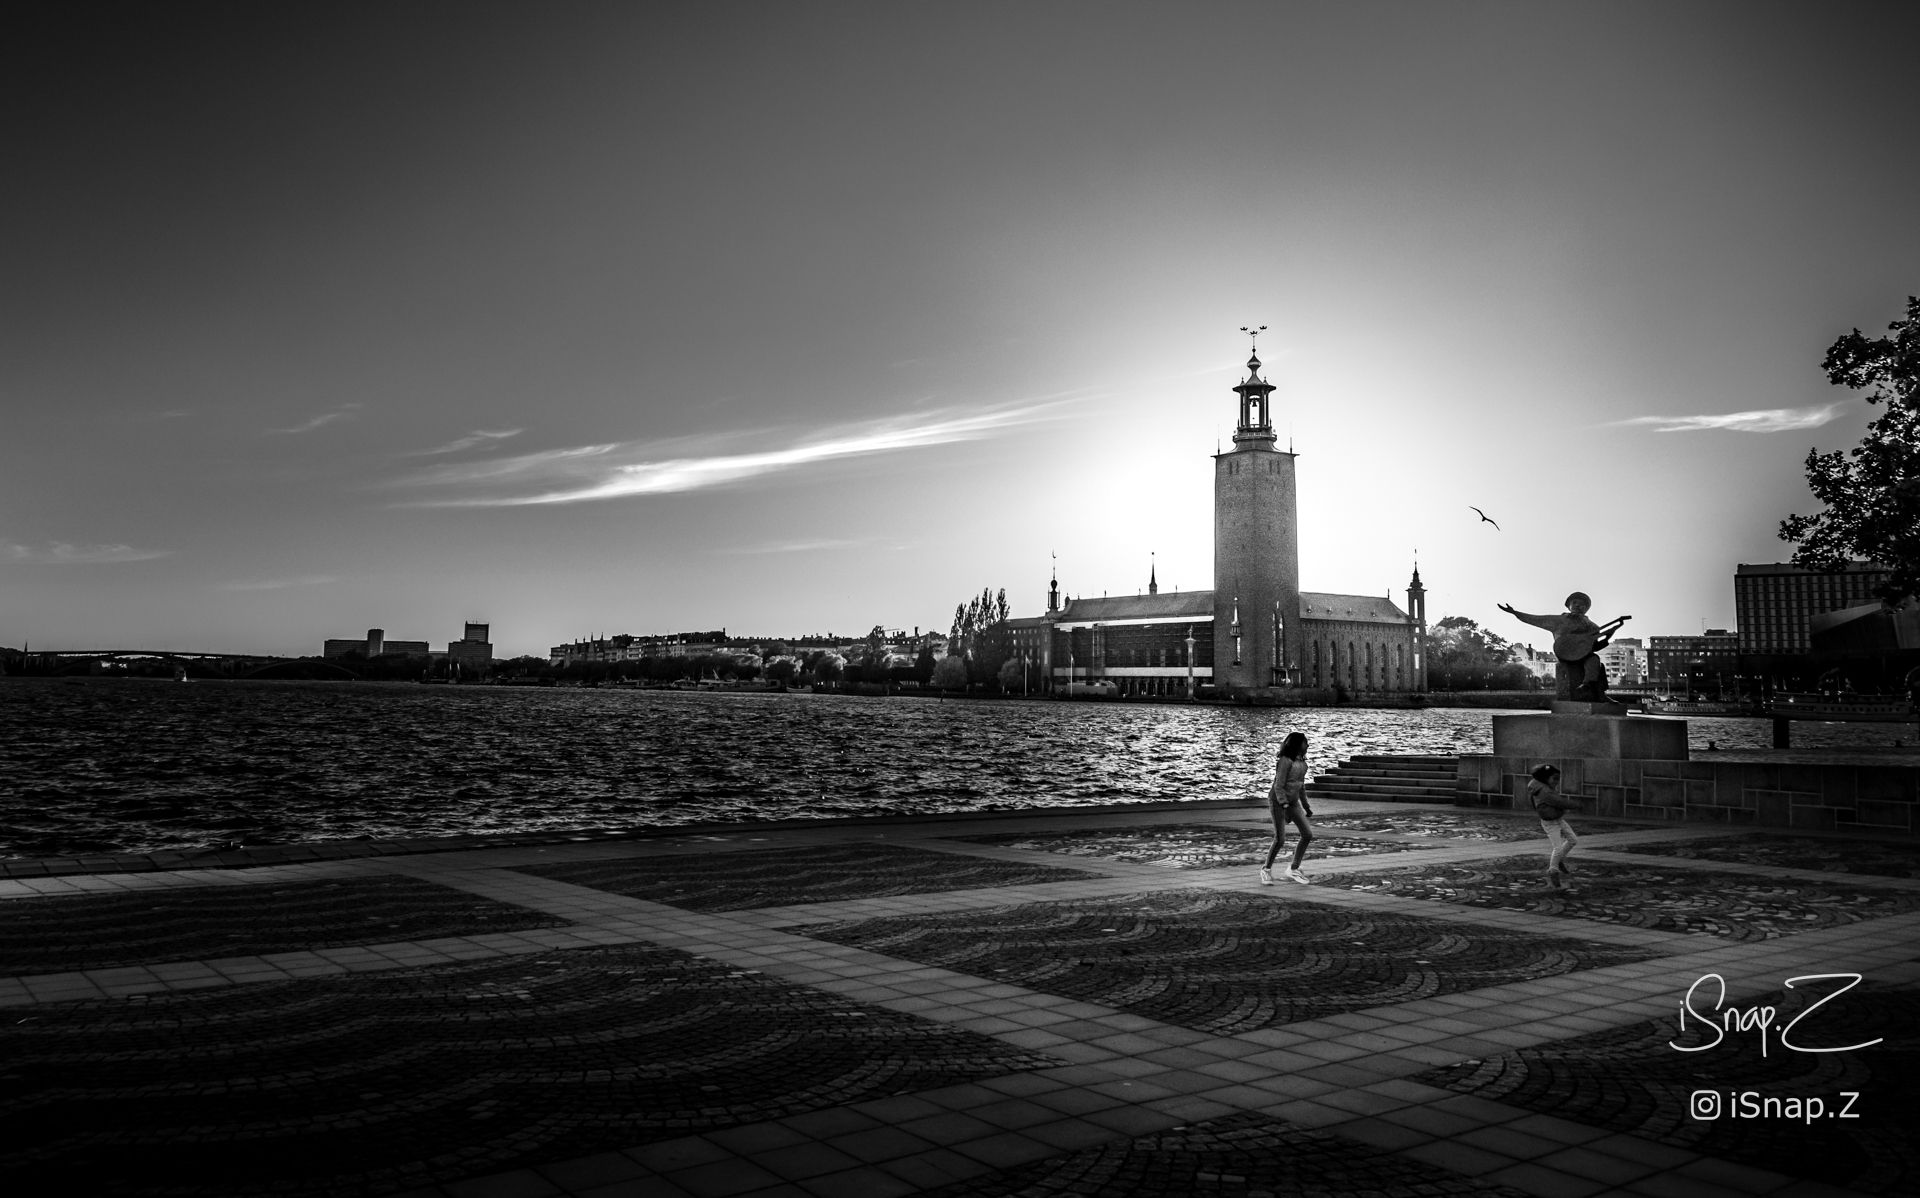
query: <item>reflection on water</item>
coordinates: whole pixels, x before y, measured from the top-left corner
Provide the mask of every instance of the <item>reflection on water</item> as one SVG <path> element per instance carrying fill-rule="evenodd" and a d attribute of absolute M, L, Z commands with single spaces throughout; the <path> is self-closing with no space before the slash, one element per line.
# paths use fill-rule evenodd
<path fill-rule="evenodd" d="M 8 679 L 0 683 L 0 855 L 28 857 L 195 847 L 236 838 L 254 844 L 357 837 L 413 837 L 560 828 L 610 828 L 854 814 L 917 813 L 1256 796 L 1265 792 L 1279 740 L 1295 727 L 1309 734 L 1315 773 L 1357 753 L 1486 753 L 1491 743 L 1490 711 L 1253 708 L 616 690 L 413 686 L 390 684 Z M 1767 721 L 1714 719 L 1691 724 L 1696 747 L 1765 747 Z M 1885 743 L 1886 730 L 1864 725 L 1797 725 L 1796 746 L 1824 743 Z"/>

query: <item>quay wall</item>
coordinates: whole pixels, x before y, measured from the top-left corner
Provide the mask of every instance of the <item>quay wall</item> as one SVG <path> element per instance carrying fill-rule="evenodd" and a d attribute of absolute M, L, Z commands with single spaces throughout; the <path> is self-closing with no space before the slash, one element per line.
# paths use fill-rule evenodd
<path fill-rule="evenodd" d="M 1458 758 L 1455 806 L 1525 810 L 1529 770 L 1544 761 L 1562 768 L 1562 791 L 1586 800 L 1585 813 L 1649 821 L 1720 823 L 1728 826 L 1870 833 L 1899 837 L 1920 837 L 1920 766 L 1902 763 L 1723 760 L 1541 759 L 1472 754 Z"/>

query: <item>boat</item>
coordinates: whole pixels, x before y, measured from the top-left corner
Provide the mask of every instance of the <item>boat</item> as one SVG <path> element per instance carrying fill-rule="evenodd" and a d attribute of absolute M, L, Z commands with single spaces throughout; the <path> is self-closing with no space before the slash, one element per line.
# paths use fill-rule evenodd
<path fill-rule="evenodd" d="M 1773 696 L 1766 713 L 1776 718 L 1814 720 L 1905 723 L 1920 719 L 1913 700 L 1900 696 L 1776 692 Z"/>
<path fill-rule="evenodd" d="M 1068 683 L 1064 690 L 1065 695 L 1076 697 L 1098 697 L 1113 698 L 1119 696 L 1119 689 L 1116 683 L 1102 678 L 1090 681 L 1076 681 Z"/>
<path fill-rule="evenodd" d="M 1703 716 L 1749 716 L 1761 714 L 1760 705 L 1752 701 L 1707 699 L 1692 699 L 1649 697 L 1641 701 L 1642 709 L 1650 715 Z"/>

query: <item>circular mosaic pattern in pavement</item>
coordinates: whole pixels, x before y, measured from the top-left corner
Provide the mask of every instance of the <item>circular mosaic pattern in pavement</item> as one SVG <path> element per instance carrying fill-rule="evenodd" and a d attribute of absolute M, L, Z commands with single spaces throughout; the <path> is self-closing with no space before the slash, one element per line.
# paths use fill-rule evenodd
<path fill-rule="evenodd" d="M 1095 1198 L 1276 1198 L 1280 1195 L 1309 1195 L 1328 1198 L 1520 1198 L 1524 1192 L 1450 1172 L 1325 1132 L 1292 1125 L 1256 1112 L 1246 1112 L 1090 1149 L 922 1193 L 922 1198 L 1059 1198 L 1062 1194 Z"/>
<path fill-rule="evenodd" d="M 1762 940 L 1920 909 L 1920 894 L 1817 880 L 1687 870 L 1594 861 L 1574 851 L 1567 890 L 1551 890 L 1545 876 L 1545 841 L 1540 854 L 1486 860 L 1385 869 L 1364 874 L 1328 874 L 1315 881 L 1349 889 L 1468 906 L 1522 911 L 1615 923 L 1664 932 L 1703 933 L 1734 940 Z"/>
<path fill-rule="evenodd" d="M 834 844 L 771 850 L 705 853 L 694 856 L 649 856 L 520 867 L 525 873 L 701 912 L 722 912 L 801 903 L 813 903 L 981 888 L 1085 880 L 1088 872 L 1020 862 L 1005 862 L 886 844 Z"/>
<path fill-rule="evenodd" d="M 0 971 L 16 975 L 225 957 L 565 926 L 565 920 L 411 877 L 385 876 L 288 883 L 218 885 L 10 899 L 0 904 Z"/>
<path fill-rule="evenodd" d="M 1108 899 L 1032 904 L 976 911 L 844 922 L 793 929 L 799 934 L 1117 1008 L 1168 1023 L 1224 1035 L 1351 1011 L 1649 958 L 1653 953 L 1550 935 L 1539 935 L 1211 891 L 1176 890 Z"/>
<path fill-rule="evenodd" d="M 21 1195 L 369 1195 L 405 1189 L 1061 1063 L 987 1037 L 661 948 L 616 947 L 125 999 L 47 1004 L 0 1023 L 0 1171 Z"/>
<path fill-rule="evenodd" d="M 1208 869 L 1235 866 L 1256 868 L 1264 861 L 1273 838 L 1271 828 L 1218 825 L 1167 825 L 1129 828 L 1090 828 L 1072 831 L 996 834 L 953 838 L 967 842 L 1071 856 L 1090 857 L 1182 869 Z M 1327 835 L 1320 831 L 1320 821 L 1315 821 L 1316 837 L 1310 850 L 1314 858 L 1369 855 L 1417 850 L 1426 846 L 1389 841 Z M 1290 853 L 1298 832 L 1289 826 L 1286 851 Z"/>
<path fill-rule="evenodd" d="M 1621 851 L 1678 858 L 1706 860 L 1891 877 L 1920 878 L 1920 843 L 1909 841 L 1889 842 L 1864 839 L 1840 839 L 1760 833 L 1622 847 Z"/>
<path fill-rule="evenodd" d="M 1920 1046 L 1909 1033 L 1920 1021 L 1920 987 L 1861 987 L 1837 993 L 1840 982 L 1802 983 L 1791 990 L 1735 1004 L 1743 1009 L 1767 1004 L 1776 1007 L 1775 1033 L 1822 996 L 1830 997 L 1794 1028 L 1793 1036 L 1806 1047 L 1841 1047 L 1881 1039 L 1883 1043 L 1849 1052 L 1795 1053 L 1771 1037 L 1763 1056 L 1757 1032 L 1732 1032 L 1719 1042 L 1693 1018 L 1683 1033 L 1676 1015 L 1429 1071 L 1411 1080 L 1740 1163 L 1870 1193 L 1907 1194 L 1920 1173 L 1920 1141 L 1913 1136 L 1913 1116 L 1920 1111 Z M 1786 1117 L 1788 1098 L 1821 1099 L 1819 1114 Z M 1696 1011 L 1713 1012 L 1715 991 L 1703 989 L 1694 1001 Z M 1676 991 L 1683 993 L 1692 979 L 1676 979 Z M 1673 1045 L 1712 1048 L 1681 1053 Z M 1695 1117 L 1717 1109 L 1718 1118 Z"/>
<path fill-rule="evenodd" d="M 1528 812 L 1509 816 L 1467 813 L 1422 808 L 1409 811 L 1330 816 L 1316 821 L 1316 826 L 1360 832 L 1410 835 L 1449 840 L 1510 843 L 1539 838 L 1542 834 L 1537 820 Z M 1590 820 L 1580 828 L 1584 832 L 1602 833 L 1655 830 L 1665 825 L 1614 822 L 1606 823 Z"/>

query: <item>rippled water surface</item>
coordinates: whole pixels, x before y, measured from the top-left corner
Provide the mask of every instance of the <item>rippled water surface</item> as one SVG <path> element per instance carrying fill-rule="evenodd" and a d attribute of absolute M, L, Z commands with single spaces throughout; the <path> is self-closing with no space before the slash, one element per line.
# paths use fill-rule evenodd
<path fill-rule="evenodd" d="M 189 848 L 236 839 L 255 844 L 358 837 L 410 837 L 569 828 L 611 828 L 852 814 L 922 813 L 1248 796 L 1265 793 L 1278 740 L 1295 727 L 1309 734 L 1314 773 L 1357 753 L 1489 752 L 1492 712 L 1477 710 L 1266 709 L 1037 701 L 953 701 L 820 695 L 315 683 L 9 679 L 0 682 L 0 857 Z M 1714 719 L 1691 724 L 1697 746 L 1714 736 L 1722 748 L 1768 744 L 1766 721 Z"/>

